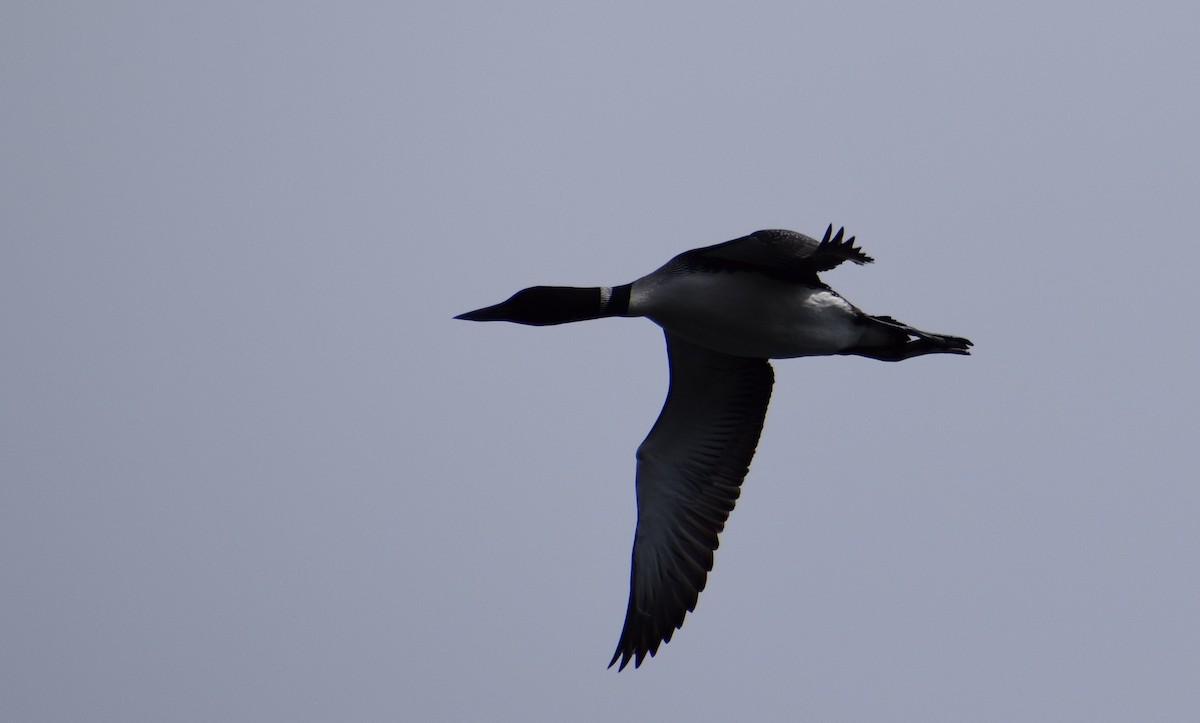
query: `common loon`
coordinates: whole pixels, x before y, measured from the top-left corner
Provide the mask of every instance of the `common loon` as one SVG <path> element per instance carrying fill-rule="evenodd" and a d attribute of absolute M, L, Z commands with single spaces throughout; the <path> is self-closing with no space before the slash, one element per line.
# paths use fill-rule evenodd
<path fill-rule="evenodd" d="M 474 321 L 505 321 L 538 326 L 617 316 L 649 318 L 664 329 L 671 381 L 663 410 L 637 452 L 636 491 L 638 513 L 632 555 L 630 593 L 623 629 L 609 668 L 620 660 L 619 671 L 632 660 L 636 669 L 682 626 L 686 613 L 694 610 L 712 565 L 718 538 L 737 499 L 759 439 L 773 385 L 772 359 L 822 355 L 858 355 L 885 361 L 898 361 L 930 353 L 968 354 L 972 343 L 965 338 L 923 332 L 887 316 L 868 316 L 817 278 L 847 260 L 860 265 L 874 261 L 839 230 L 834 236 L 831 224 L 821 241 L 791 230 L 763 230 L 720 244 L 684 252 L 647 276 L 621 286 L 584 288 L 541 286 L 523 289 L 504 302 L 454 317 Z"/>

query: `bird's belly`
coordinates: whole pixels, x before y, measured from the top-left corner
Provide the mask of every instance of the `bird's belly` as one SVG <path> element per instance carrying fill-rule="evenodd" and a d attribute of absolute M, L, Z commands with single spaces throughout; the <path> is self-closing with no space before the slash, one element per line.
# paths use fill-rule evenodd
<path fill-rule="evenodd" d="M 641 295 L 635 284 L 632 310 L 653 320 L 668 332 L 710 349 L 732 355 L 757 358 L 787 358 L 803 356 L 832 354 L 857 345 L 864 330 L 858 321 L 859 311 L 831 290 L 766 279 L 754 274 L 727 273 L 713 276 L 679 277 L 662 281 Z"/>

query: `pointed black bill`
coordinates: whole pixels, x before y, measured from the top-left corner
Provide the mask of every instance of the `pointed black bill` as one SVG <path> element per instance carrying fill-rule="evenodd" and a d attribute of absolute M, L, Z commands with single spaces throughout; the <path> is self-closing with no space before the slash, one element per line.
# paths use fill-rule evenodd
<path fill-rule="evenodd" d="M 505 308 L 507 301 L 502 303 L 457 315 L 453 319 L 476 321 L 487 321 L 510 320 Z"/>

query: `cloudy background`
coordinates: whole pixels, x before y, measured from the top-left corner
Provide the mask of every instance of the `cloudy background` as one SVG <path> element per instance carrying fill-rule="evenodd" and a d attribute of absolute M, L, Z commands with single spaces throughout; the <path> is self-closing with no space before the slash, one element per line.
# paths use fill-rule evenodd
<path fill-rule="evenodd" d="M 4 721 L 451 720 L 1192 721 L 1200 707 L 1200 499 L 1196 368 L 1200 205 L 1200 11 L 1194 3 L 482 3 L 68 3 L 15 1 L 0 8 L 0 711 Z M 451 320 L 529 285 L 628 283 L 679 252 L 771 226 L 820 233 L 830 221 L 856 235 L 877 264 L 836 270 L 825 278 L 863 309 L 976 341 L 976 354 L 887 364 L 856 358 L 782 360 L 764 436 L 700 605 L 674 640 L 638 670 L 605 670 L 624 615 L 633 524 L 634 451 L 663 403 L 667 370 L 660 331 L 647 321 L 621 319 L 542 329 Z"/>

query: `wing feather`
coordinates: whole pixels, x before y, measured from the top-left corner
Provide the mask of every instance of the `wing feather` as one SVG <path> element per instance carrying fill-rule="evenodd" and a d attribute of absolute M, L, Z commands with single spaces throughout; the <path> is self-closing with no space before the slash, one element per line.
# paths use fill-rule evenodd
<path fill-rule="evenodd" d="M 693 611 L 713 564 L 713 552 L 718 546 L 718 536 L 733 509 L 758 442 L 773 384 L 773 371 L 766 360 L 732 357 L 703 349 L 668 333 L 666 337 L 670 369 L 670 388 L 660 416 L 638 451 L 636 477 L 638 516 L 632 559 L 630 594 L 624 626 L 610 666 L 620 661 L 621 670 L 632 660 L 636 668 L 648 654 L 652 656 L 682 624 L 687 612 Z"/>
<path fill-rule="evenodd" d="M 702 264 L 716 262 L 732 267 L 754 270 L 791 281 L 818 283 L 816 274 L 836 267 L 845 261 L 861 264 L 870 263 L 874 260 L 854 244 L 855 237 L 844 238 L 844 228 L 840 228 L 835 235 L 830 224 L 821 242 L 800 232 L 778 229 L 759 230 L 749 235 L 720 244 L 700 249 L 684 254 L 690 261 Z"/>

